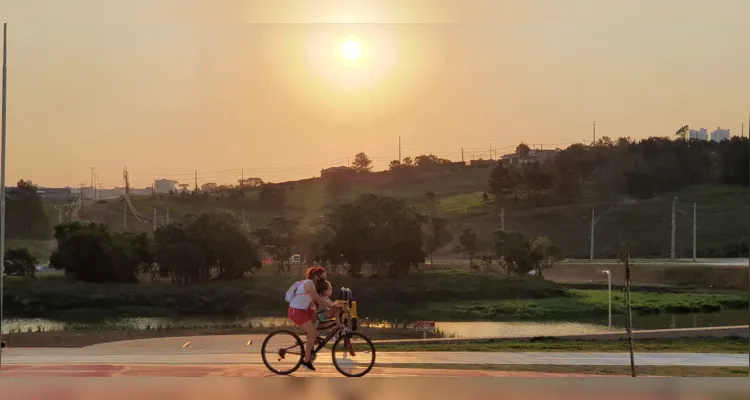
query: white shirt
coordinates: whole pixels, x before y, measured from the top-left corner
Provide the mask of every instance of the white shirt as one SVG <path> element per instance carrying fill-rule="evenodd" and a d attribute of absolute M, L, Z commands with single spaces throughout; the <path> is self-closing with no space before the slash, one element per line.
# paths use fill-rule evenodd
<path fill-rule="evenodd" d="M 304 286 L 309 282 L 315 284 L 309 279 L 304 281 L 296 288 L 294 297 L 290 303 L 290 307 L 301 310 L 305 310 L 309 309 L 312 303 L 312 299 L 309 293 L 308 294 Z"/>

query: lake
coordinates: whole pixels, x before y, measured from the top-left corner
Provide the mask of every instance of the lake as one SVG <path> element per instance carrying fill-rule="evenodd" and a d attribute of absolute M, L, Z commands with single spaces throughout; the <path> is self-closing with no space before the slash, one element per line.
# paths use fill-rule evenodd
<path fill-rule="evenodd" d="M 221 328 L 258 327 L 287 327 L 291 325 L 286 317 L 260 317 L 227 321 L 199 319 L 131 318 L 115 321 L 109 321 L 95 325 L 71 323 L 42 319 L 7 319 L 3 321 L 2 329 L 3 333 L 13 332 L 79 330 L 83 328 L 118 329 L 128 330 L 147 329 Z M 502 337 L 525 336 L 549 336 L 603 333 L 608 331 L 606 317 L 604 320 L 562 321 L 541 322 L 537 321 L 495 322 L 480 321 L 470 322 L 437 322 L 436 326 L 445 335 L 451 337 Z M 724 310 L 720 313 L 633 315 L 634 330 L 640 330 L 747 325 L 750 318 L 747 310 Z M 374 327 L 411 326 L 407 321 L 373 321 L 363 320 L 362 325 Z M 616 329 L 624 329 L 626 317 L 615 316 L 612 323 Z"/>

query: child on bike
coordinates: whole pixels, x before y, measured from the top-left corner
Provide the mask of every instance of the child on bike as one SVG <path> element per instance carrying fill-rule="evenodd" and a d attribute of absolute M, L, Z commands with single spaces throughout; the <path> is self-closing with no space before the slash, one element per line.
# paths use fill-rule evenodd
<path fill-rule="evenodd" d="M 321 305 L 318 305 L 316 309 L 316 318 L 315 322 L 318 330 L 325 330 L 335 325 L 340 328 L 344 328 L 338 318 L 335 318 L 336 309 L 332 309 Z M 321 280 L 317 283 L 316 287 L 318 294 L 325 299 L 330 301 L 330 297 L 332 294 L 332 284 L 326 280 Z M 329 322 L 334 322 L 333 325 Z M 334 321 L 330 320 L 334 318 Z"/>

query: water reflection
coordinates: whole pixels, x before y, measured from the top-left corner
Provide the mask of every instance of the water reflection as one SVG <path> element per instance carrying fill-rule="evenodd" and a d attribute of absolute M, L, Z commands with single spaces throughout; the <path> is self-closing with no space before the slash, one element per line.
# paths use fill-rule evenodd
<path fill-rule="evenodd" d="M 163 318 L 129 318 L 94 324 L 85 324 L 64 322 L 42 319 L 5 319 L 2 324 L 2 333 L 46 331 L 83 330 L 157 330 L 243 328 L 278 328 L 291 326 L 291 322 L 285 317 L 260 317 L 234 320 L 182 319 L 178 320 Z M 603 333 L 608 331 L 606 317 L 602 320 L 555 322 L 524 321 L 519 322 L 436 322 L 437 328 L 445 337 L 505 337 L 528 336 L 548 336 Z M 750 319 L 747 310 L 725 310 L 720 313 L 639 315 L 633 315 L 634 330 L 642 330 L 747 325 Z M 413 321 L 394 320 L 390 321 L 365 320 L 361 321 L 362 326 L 377 328 L 413 328 Z M 624 329 L 627 317 L 615 316 L 613 320 L 614 328 L 619 330 Z"/>

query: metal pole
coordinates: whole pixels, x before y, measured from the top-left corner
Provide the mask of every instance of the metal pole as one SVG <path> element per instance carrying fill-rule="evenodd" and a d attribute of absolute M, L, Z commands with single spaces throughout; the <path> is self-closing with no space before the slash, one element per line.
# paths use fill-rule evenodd
<path fill-rule="evenodd" d="M 2 83 L 1 142 L 1 148 L 2 158 L 0 162 L 0 343 L 2 340 L 3 325 L 4 289 L 4 277 L 5 247 L 6 225 L 5 223 L 6 217 L 6 136 L 7 104 L 7 23 L 3 23 L 3 50 Z M 2 369 L 2 349 L 0 349 L 0 369 Z"/>
<path fill-rule="evenodd" d="M 608 326 L 611 331 L 612 328 L 612 283 L 611 272 L 609 271 L 607 272 L 608 278 Z"/>
<path fill-rule="evenodd" d="M 591 212 L 591 216 L 590 237 L 590 259 L 593 260 L 594 258 L 594 236 L 595 214 L 595 210 L 596 209 L 592 208 Z"/>
<path fill-rule="evenodd" d="M 608 277 L 608 327 L 610 331 L 612 328 L 612 300 L 611 281 L 612 283 L 611 276 L 611 272 L 608 268 L 602 271 L 602 272 L 606 273 Z"/>
<path fill-rule="evenodd" d="M 696 220 L 697 212 L 697 204 L 698 203 L 694 202 L 693 209 L 693 246 L 693 251 L 692 258 L 693 262 L 696 262 L 697 256 L 697 218 Z"/>
<path fill-rule="evenodd" d="M 677 197 L 676 197 L 672 199 L 672 245 L 671 249 L 669 253 L 669 256 L 673 261 L 675 257 L 675 235 L 677 232 L 677 228 L 675 225 L 675 220 L 677 209 Z"/>
<path fill-rule="evenodd" d="M 625 261 L 626 277 L 626 288 L 627 310 L 628 318 L 627 325 L 627 329 L 629 345 L 630 360 L 631 372 L 631 377 L 636 377 L 635 365 L 634 360 L 634 348 L 632 332 L 632 317 L 631 296 L 630 283 L 631 279 L 630 274 L 630 254 L 627 252 Z"/>

